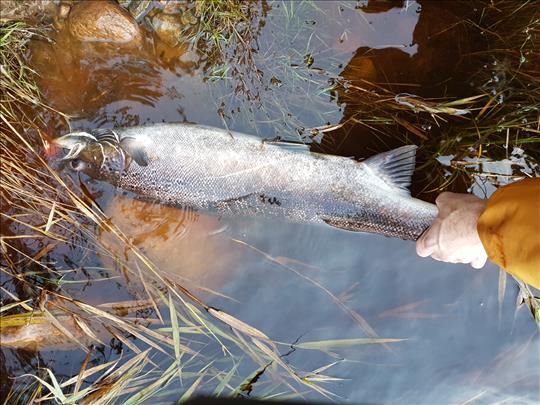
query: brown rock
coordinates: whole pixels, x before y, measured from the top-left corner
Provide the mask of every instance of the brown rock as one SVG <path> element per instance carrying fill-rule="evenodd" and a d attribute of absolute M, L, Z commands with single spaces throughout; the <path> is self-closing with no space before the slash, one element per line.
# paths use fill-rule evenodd
<path fill-rule="evenodd" d="M 105 42 L 109 43 L 140 46 L 142 42 L 142 35 L 139 26 L 133 17 L 125 10 L 117 4 L 107 0 L 93 0 L 78 3 L 73 7 L 69 15 L 69 30 L 72 36 L 81 41 L 86 42 Z"/>
<path fill-rule="evenodd" d="M 159 39 L 163 42 L 169 46 L 173 47 L 179 44 L 182 32 L 183 24 L 180 16 L 178 15 L 159 13 L 152 18 L 151 23 L 154 30 Z"/>

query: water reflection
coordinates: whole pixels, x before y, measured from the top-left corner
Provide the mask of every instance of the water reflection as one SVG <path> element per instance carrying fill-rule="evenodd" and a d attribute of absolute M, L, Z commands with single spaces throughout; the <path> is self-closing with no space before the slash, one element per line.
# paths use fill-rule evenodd
<path fill-rule="evenodd" d="M 226 284 L 224 292 L 236 298 L 240 303 L 219 303 L 252 324 L 270 331 L 277 340 L 289 342 L 365 336 L 365 332 L 323 289 L 305 278 L 316 281 L 342 300 L 350 308 L 363 316 L 380 337 L 408 339 L 390 347 L 390 352 L 381 347 L 347 348 L 332 350 L 329 356 L 297 351 L 286 358 L 293 364 L 303 364 L 314 369 L 334 361 L 339 361 L 332 375 L 351 379 L 340 384 L 340 392 L 352 401 L 374 401 L 384 403 L 436 403 L 451 397 L 453 402 L 465 401 L 484 390 L 480 402 L 525 395 L 524 403 L 537 397 L 538 390 L 530 386 L 538 375 L 539 338 L 536 327 L 530 320 L 525 307 L 515 312 L 515 288 L 510 288 L 500 304 L 497 295 L 498 271 L 494 265 L 477 272 L 466 266 L 444 264 L 416 257 L 413 243 L 371 235 L 354 234 L 326 227 L 274 223 L 270 221 L 238 220 L 230 226 L 231 237 L 239 239 L 265 253 L 251 258 L 243 255 L 244 260 L 239 264 L 240 276 Z M 503 356 L 508 367 L 519 368 L 519 376 L 506 371 L 499 361 Z M 266 254 L 273 258 L 287 257 L 287 266 L 266 259 Z"/>
<path fill-rule="evenodd" d="M 67 25 L 53 34 L 52 41 L 37 40 L 32 41 L 29 51 L 29 62 L 37 72 L 48 72 L 39 76 L 38 83 L 42 92 L 51 106 L 72 116 L 74 121 L 91 118 L 94 126 L 109 126 L 111 121 L 120 126 L 144 125 L 145 120 L 141 118 L 140 110 L 151 110 L 164 96 L 169 101 L 182 98 L 182 94 L 174 87 L 169 87 L 164 83 L 167 76 L 169 58 L 174 57 L 174 76 L 193 75 L 198 65 L 198 55 L 191 51 L 186 43 L 174 48 L 174 55 L 169 55 L 163 50 L 161 41 L 154 42 L 148 37 L 143 47 L 135 48 L 99 42 L 81 42 L 67 32 Z"/>
<path fill-rule="evenodd" d="M 414 49 L 398 46 L 377 48 L 365 46 L 358 47 L 340 74 L 340 84 L 334 89 L 337 102 L 344 107 L 340 128 L 325 135 L 332 140 L 318 149 L 342 155 L 347 154 L 362 158 L 394 148 L 406 143 L 420 144 L 432 137 L 441 135 L 433 124 L 431 117 L 424 118 L 418 115 L 413 123 L 398 110 L 392 114 L 387 101 L 394 99 L 394 94 L 410 93 L 423 97 L 440 97 L 443 93 L 458 98 L 470 96 L 472 91 L 468 81 L 469 73 L 463 66 L 467 66 L 467 55 L 481 48 L 484 44 L 478 32 L 461 23 L 476 12 L 462 2 L 440 2 L 420 1 L 414 4 L 401 5 L 421 12 L 410 33 L 412 37 L 410 44 Z M 413 195 L 429 187 L 430 177 L 417 175 L 413 187 Z M 385 14 L 391 19 L 390 9 L 395 13 L 405 13 L 404 9 L 392 9 L 400 2 L 391 2 L 384 6 Z M 418 162 L 420 166 L 425 158 L 420 149 Z M 464 120 L 460 118 L 451 120 L 459 125 Z M 456 190 L 464 191 L 463 185 L 456 184 Z M 402 25 L 403 18 L 398 18 L 398 27 Z M 380 10 L 379 4 L 374 10 Z M 367 3 L 368 10 L 372 3 Z M 424 200 L 430 196 L 423 195 Z"/>
<path fill-rule="evenodd" d="M 105 213 L 108 217 L 112 218 L 116 226 L 168 277 L 189 288 L 193 287 L 207 291 L 212 290 L 217 293 L 224 281 L 234 279 L 237 264 L 242 259 L 240 253 L 226 233 L 227 223 L 222 222 L 219 218 L 190 210 L 164 206 L 133 199 L 125 196 L 117 195 L 108 202 Z M 99 239 L 109 247 L 109 253 L 117 253 L 128 263 L 135 263 L 136 259 L 132 252 L 119 242 L 115 236 L 100 230 Z M 99 257 L 109 267 L 115 265 L 110 256 Z"/>

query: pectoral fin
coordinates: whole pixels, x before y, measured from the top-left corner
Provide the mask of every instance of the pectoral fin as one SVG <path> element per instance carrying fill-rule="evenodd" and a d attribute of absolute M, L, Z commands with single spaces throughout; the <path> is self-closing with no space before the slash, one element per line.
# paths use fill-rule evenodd
<path fill-rule="evenodd" d="M 350 231 L 357 232 L 373 232 L 373 226 L 368 226 L 353 220 L 342 219 L 328 218 L 321 218 L 325 223 L 333 227 Z"/>
<path fill-rule="evenodd" d="M 139 144 L 135 138 L 129 137 L 125 137 L 121 139 L 120 144 L 121 148 L 140 166 L 148 166 L 149 162 L 149 158 L 147 153 L 143 146 Z"/>

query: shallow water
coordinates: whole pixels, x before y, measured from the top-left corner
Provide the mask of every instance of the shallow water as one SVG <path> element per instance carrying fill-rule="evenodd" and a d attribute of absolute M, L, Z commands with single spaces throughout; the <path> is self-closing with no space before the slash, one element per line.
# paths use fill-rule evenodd
<path fill-rule="evenodd" d="M 282 343 L 368 337 L 375 332 L 379 337 L 406 339 L 389 345 L 370 345 L 340 348 L 324 354 L 313 350 L 295 350 L 283 359 L 294 367 L 307 372 L 337 362 L 324 373 L 344 380 L 323 385 L 344 400 L 354 403 L 534 403 L 540 401 L 538 329 L 525 307 L 516 309 L 517 288 L 509 278 L 505 297 L 498 297 L 499 271 L 493 264 L 478 272 L 467 266 L 444 264 L 415 256 L 414 243 L 380 236 L 348 232 L 325 226 L 291 224 L 275 220 L 238 218 L 228 219 L 140 202 L 106 184 L 83 177 L 83 181 L 108 216 L 167 275 L 198 292 L 210 305 L 223 309 Z M 311 149 L 361 158 L 407 143 L 422 142 L 402 129 L 369 122 L 370 113 L 359 94 L 351 94 L 335 83 L 342 78 L 357 86 L 383 82 L 390 91 L 412 93 L 427 97 L 464 97 L 475 94 L 467 78 L 471 67 L 466 64 L 468 54 L 484 45 L 478 34 L 454 23 L 479 12 L 470 3 L 397 1 L 379 9 L 368 2 L 268 2 L 268 8 L 254 7 L 255 18 L 265 22 L 258 35 L 256 51 L 246 60 L 237 48 L 227 48 L 226 67 L 186 45 L 175 49 L 166 48 L 148 31 L 144 48 L 136 51 L 75 43 L 62 31 L 56 33 L 57 44 L 34 41 L 27 57 L 40 75 L 39 84 L 47 103 L 71 116 L 71 129 L 140 125 L 155 122 L 188 121 L 256 134 L 264 138 L 280 137 L 315 142 Z M 134 299 L 142 294 L 143 287 L 117 276 L 122 272 L 107 255 L 84 258 L 80 251 L 67 251 L 55 259 L 67 267 L 72 263 L 103 267 L 102 275 L 116 279 L 63 286 L 65 293 L 94 304 Z M 37 365 L 48 365 L 58 377 L 76 375 L 85 356 L 82 351 L 41 350 L 34 353 L 2 348 L 6 368 L 12 376 L 34 371 Z M 56 137 L 69 129 L 60 118 L 46 117 L 48 134 Z M 104 347 L 92 358 L 92 365 L 119 357 L 118 347 Z M 430 177 L 425 172 L 415 178 L 412 193 L 428 200 L 434 196 L 421 193 Z M 254 386 L 253 395 L 261 395 L 272 383 L 264 378 Z M 241 380 L 254 371 L 251 364 L 242 364 L 237 371 Z M 98 239 L 118 250 L 109 234 L 98 232 Z M 310 131 L 326 125 L 344 124 L 333 132 Z M 361 123 L 349 121 L 365 110 Z M 162 400 L 178 398 L 180 392 L 173 392 Z M 207 347 L 208 353 L 219 353 L 219 348 Z M 309 392 L 307 398 L 321 398 Z M 152 315 L 139 312 L 142 319 Z M 427 135 L 438 136 L 435 129 Z"/>

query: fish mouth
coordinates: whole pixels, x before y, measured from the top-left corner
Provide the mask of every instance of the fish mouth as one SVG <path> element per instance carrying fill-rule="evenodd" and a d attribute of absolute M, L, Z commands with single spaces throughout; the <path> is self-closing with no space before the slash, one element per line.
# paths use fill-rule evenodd
<path fill-rule="evenodd" d="M 60 153 L 66 148 L 64 148 L 55 142 L 55 140 L 46 140 L 44 143 L 44 148 L 45 156 L 48 158 L 60 158 Z"/>
<path fill-rule="evenodd" d="M 95 141 L 95 137 L 91 135 L 84 132 L 77 132 L 75 133 L 70 133 L 57 138 L 53 139 L 49 147 L 51 153 L 55 153 L 59 154 L 60 151 L 67 151 L 64 156 L 59 159 L 62 160 L 66 160 L 75 159 L 85 148 L 89 141 Z"/>
<path fill-rule="evenodd" d="M 45 156 L 48 158 L 63 160 L 69 155 L 69 151 L 75 146 L 75 142 L 69 139 L 69 134 L 56 138 L 50 138 L 44 140 L 44 148 Z"/>

